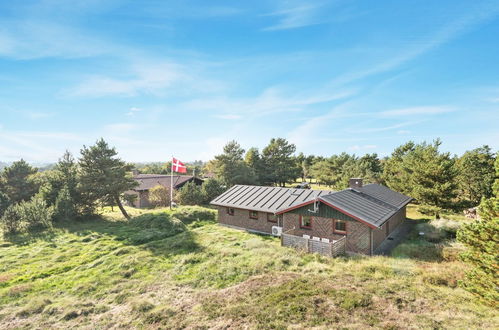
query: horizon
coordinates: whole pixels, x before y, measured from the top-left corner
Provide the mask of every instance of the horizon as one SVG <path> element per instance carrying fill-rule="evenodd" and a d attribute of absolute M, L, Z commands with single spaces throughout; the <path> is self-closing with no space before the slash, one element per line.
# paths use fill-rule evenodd
<path fill-rule="evenodd" d="M 390 155 L 394 148 L 411 140 L 417 143 L 442 138 L 441 150 L 458 155 L 486 144 L 496 153 L 499 148 L 499 91 L 497 59 L 499 55 L 499 3 L 492 1 L 443 1 L 428 4 L 375 2 L 366 6 L 357 1 L 284 1 L 235 4 L 226 0 L 209 7 L 203 1 L 160 3 L 153 1 L 134 2 L 129 0 L 89 1 L 80 4 L 55 1 L 0 2 L 0 17 L 3 23 L 0 33 L 0 162 L 8 163 L 22 158 L 33 164 L 53 164 L 68 149 L 76 158 L 83 145 L 92 145 L 101 136 L 117 150 L 123 160 L 138 163 L 167 162 L 172 154 L 184 162 L 208 161 L 221 152 L 227 141 L 236 140 L 246 150 L 251 147 L 264 148 L 273 137 L 282 137 L 295 144 L 298 152 L 326 157 L 343 152 L 359 155 L 376 152 L 381 158 Z"/>

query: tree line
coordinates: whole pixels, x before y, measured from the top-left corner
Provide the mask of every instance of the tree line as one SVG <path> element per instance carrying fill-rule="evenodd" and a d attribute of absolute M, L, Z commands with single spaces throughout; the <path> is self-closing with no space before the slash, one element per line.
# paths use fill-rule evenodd
<path fill-rule="evenodd" d="M 360 156 L 344 153 L 327 157 L 310 155 L 306 156 L 302 153 L 295 155 L 296 146 L 281 138 L 274 138 L 261 152 L 256 148 L 250 148 L 246 151 L 235 141 L 231 141 L 224 146 L 222 153 L 206 164 L 204 171 L 211 173 L 228 187 L 238 184 L 254 184 L 283 186 L 294 183 L 299 178 L 316 182 L 330 187 L 335 190 L 347 189 L 349 178 L 356 177 L 363 178 L 365 183 L 379 183 L 412 197 L 420 204 L 422 212 L 439 217 L 442 211 L 449 210 L 458 211 L 479 205 L 481 200 L 492 197 L 493 193 L 492 186 L 495 179 L 494 164 L 496 156 L 487 145 L 465 152 L 461 157 L 440 150 L 441 140 L 418 143 L 410 141 L 396 148 L 389 156 L 381 158 L 375 153 Z"/>

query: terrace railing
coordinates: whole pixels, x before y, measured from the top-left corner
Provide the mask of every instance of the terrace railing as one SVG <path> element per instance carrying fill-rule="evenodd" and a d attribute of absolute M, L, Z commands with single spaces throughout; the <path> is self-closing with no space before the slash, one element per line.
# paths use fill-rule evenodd
<path fill-rule="evenodd" d="M 307 238 L 301 236 L 295 235 L 293 230 L 291 230 L 281 234 L 281 245 L 284 246 L 291 247 L 308 252 L 313 253 L 318 253 L 325 256 L 334 257 L 340 255 L 345 254 L 345 248 L 346 238 L 345 236 L 339 239 L 328 242 L 320 241 Z"/>

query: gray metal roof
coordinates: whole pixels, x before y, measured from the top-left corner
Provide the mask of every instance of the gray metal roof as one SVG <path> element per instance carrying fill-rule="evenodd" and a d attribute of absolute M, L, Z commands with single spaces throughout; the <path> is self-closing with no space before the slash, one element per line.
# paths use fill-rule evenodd
<path fill-rule="evenodd" d="M 299 189 L 275 187 L 271 187 L 244 185 L 236 185 L 212 201 L 211 204 L 219 206 L 238 208 L 265 212 L 274 213 L 281 209 L 286 209 L 315 199 L 320 196 L 331 193 L 331 191 L 303 189 Z"/>
<path fill-rule="evenodd" d="M 236 185 L 210 203 L 214 205 L 260 211 L 272 213 L 284 213 L 315 201 L 321 201 L 336 208 L 341 212 L 368 224 L 374 227 L 380 227 L 398 211 L 413 199 L 379 184 L 370 184 L 360 188 L 350 188 L 337 192 L 320 190 L 298 189 L 242 185 Z"/>
<path fill-rule="evenodd" d="M 359 191 L 386 203 L 399 208 L 402 207 L 412 200 L 412 198 L 390 189 L 389 188 L 379 184 L 369 184 L 359 188 L 355 189 Z"/>
<path fill-rule="evenodd" d="M 144 174 L 140 174 L 133 177 L 138 183 L 138 186 L 132 190 L 139 191 L 149 190 L 156 186 L 161 185 L 169 189 L 171 185 L 171 175 Z M 185 183 L 193 180 L 199 184 L 202 184 L 202 179 L 196 178 L 192 176 L 182 175 L 173 175 L 173 183 L 174 189 L 177 189 L 184 185 Z"/>
<path fill-rule="evenodd" d="M 319 200 L 338 208 L 341 211 L 371 225 L 379 228 L 398 211 L 412 200 L 412 198 L 399 193 L 379 184 L 369 184 L 359 188 L 351 188 L 320 197 Z"/>

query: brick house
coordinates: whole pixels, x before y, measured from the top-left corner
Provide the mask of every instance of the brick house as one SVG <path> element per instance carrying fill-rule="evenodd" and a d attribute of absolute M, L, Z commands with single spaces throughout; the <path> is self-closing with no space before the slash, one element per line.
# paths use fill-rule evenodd
<path fill-rule="evenodd" d="M 179 189 L 189 182 L 194 182 L 198 185 L 202 185 L 203 181 L 202 179 L 192 176 L 184 175 L 173 175 L 143 174 L 134 173 L 133 178 L 138 182 L 138 186 L 131 190 L 126 192 L 125 194 L 136 195 L 137 197 L 131 206 L 141 208 L 150 206 L 149 197 L 149 190 L 159 185 L 163 186 L 169 190 L 170 190 L 172 177 L 173 179 L 173 190 L 178 190 Z"/>
<path fill-rule="evenodd" d="M 327 255 L 334 255 L 345 252 L 372 255 L 379 246 L 406 218 L 406 205 L 413 199 L 379 184 L 370 184 L 363 186 L 362 179 L 351 179 L 349 188 L 337 192 L 317 190 L 241 185 L 236 185 L 210 203 L 218 208 L 219 224 L 259 233 L 279 235 L 283 245 L 292 246 Z"/>

